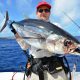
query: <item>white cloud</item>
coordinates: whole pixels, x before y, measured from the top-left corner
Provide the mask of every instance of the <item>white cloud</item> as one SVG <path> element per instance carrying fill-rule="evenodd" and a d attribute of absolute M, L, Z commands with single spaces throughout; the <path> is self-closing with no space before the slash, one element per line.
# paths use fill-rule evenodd
<path fill-rule="evenodd" d="M 60 17 L 61 18 L 61 22 L 65 23 L 66 24 L 70 22 L 70 20 L 63 14 L 63 10 L 65 12 L 74 20 L 78 18 L 80 18 L 80 13 L 79 9 L 80 5 L 80 0 L 54 0 L 56 1 L 52 4 L 54 5 L 53 8 L 52 12 L 53 11 L 52 13 L 55 14 L 55 15 Z"/>
<path fill-rule="evenodd" d="M 70 17 L 73 21 L 74 20 L 78 17 L 75 15 L 77 13 L 75 11 L 71 11 L 71 12 L 64 14 L 65 15 L 61 18 L 61 22 L 64 22 L 66 24 L 70 23 L 72 21 L 68 18 Z M 67 16 L 66 17 L 66 15 L 67 15 Z"/>
<path fill-rule="evenodd" d="M 3 5 L 0 1 L 0 7 L 3 6 Z"/>
<path fill-rule="evenodd" d="M 10 5 L 11 5 L 11 0 L 7 0 L 7 4 Z"/>
<path fill-rule="evenodd" d="M 30 14 L 30 18 L 37 18 L 36 13 L 36 11 L 35 11 Z"/>
<path fill-rule="evenodd" d="M 17 8 L 19 12 L 22 12 L 20 13 L 24 16 L 28 16 L 31 12 L 32 8 L 32 0 L 16 0 L 16 8 Z"/>
<path fill-rule="evenodd" d="M 4 18 L 3 14 L 0 12 L 0 24 L 1 22 Z"/>

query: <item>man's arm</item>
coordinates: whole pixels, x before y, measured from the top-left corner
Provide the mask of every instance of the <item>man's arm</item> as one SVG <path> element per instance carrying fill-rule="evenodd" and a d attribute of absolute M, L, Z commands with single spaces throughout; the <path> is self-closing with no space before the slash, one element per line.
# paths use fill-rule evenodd
<path fill-rule="evenodd" d="M 13 34 L 14 32 L 14 35 L 16 39 L 16 40 L 20 46 L 23 51 L 25 51 L 31 46 L 25 42 L 25 41 L 17 32 L 13 27 L 12 25 L 14 22 L 10 24 L 10 28 L 12 32 Z"/>
<path fill-rule="evenodd" d="M 17 33 L 15 35 L 14 33 L 16 40 L 20 46 L 22 50 L 26 51 L 30 46 L 26 43 L 24 39 Z"/>

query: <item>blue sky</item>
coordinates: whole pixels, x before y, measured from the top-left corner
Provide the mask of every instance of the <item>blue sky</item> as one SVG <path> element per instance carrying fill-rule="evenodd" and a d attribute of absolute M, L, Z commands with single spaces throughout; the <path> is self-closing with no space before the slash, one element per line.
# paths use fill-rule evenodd
<path fill-rule="evenodd" d="M 63 14 L 63 11 L 69 16 L 80 26 L 80 9 L 79 11 L 80 7 L 80 0 L 45 0 L 52 5 L 50 20 L 51 22 L 55 22 L 57 23 L 64 29 L 73 35 L 76 36 L 80 35 L 80 28 L 79 28 L 67 17 Z M 25 18 L 36 18 L 36 6 L 38 3 L 39 2 L 43 0 L 0 0 L 0 29 L 1 27 L 1 23 L 4 17 L 6 9 L 7 11 L 8 9 L 10 20 L 14 20 L 17 21 L 21 20 Z M 10 31 L 8 27 L 6 27 L 4 31 L 1 33 L 0 32 L 0 36 L 13 36 L 13 35 Z"/>

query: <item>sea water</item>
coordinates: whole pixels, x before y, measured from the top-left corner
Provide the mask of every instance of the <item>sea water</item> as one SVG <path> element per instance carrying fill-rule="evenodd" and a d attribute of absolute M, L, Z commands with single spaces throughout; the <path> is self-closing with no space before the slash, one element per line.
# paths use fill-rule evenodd
<path fill-rule="evenodd" d="M 27 61 L 27 57 L 26 56 L 16 41 L 17 40 L 9 40 L 3 39 L 5 40 L 1 39 L 0 42 L 0 72 L 6 72 L 7 71 L 8 72 L 17 71 L 21 72 L 19 71 L 24 71 L 25 70 L 25 66 Z M 66 57 L 69 63 L 70 69 L 71 71 L 73 68 L 74 63 L 77 63 L 77 70 L 79 73 L 80 69 L 80 56 L 72 55 L 66 55 Z"/>

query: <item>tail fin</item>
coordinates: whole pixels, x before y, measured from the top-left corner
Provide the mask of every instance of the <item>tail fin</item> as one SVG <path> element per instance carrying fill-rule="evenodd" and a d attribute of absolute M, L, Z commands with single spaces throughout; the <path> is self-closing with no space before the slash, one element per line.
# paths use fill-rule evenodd
<path fill-rule="evenodd" d="M 2 32 L 7 25 L 7 21 L 9 20 L 8 11 L 6 11 L 5 19 L 3 20 L 2 29 L 1 27 L 0 32 Z"/>

